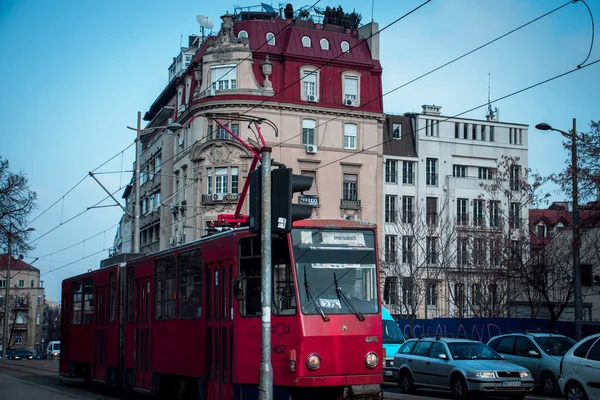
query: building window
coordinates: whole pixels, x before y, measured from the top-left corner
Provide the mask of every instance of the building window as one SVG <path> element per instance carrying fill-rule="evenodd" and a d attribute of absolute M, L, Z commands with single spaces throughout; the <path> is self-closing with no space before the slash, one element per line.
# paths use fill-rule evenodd
<path fill-rule="evenodd" d="M 433 186 L 437 186 L 438 182 L 437 166 L 437 162 L 438 160 L 434 158 L 427 158 L 426 161 L 426 185 Z"/>
<path fill-rule="evenodd" d="M 437 237 L 429 236 L 426 239 L 426 260 L 427 264 L 429 264 L 433 265 L 437 264 L 437 260 L 438 256 L 437 251 Z"/>
<path fill-rule="evenodd" d="M 276 43 L 275 39 L 275 35 L 271 32 L 268 32 L 266 35 L 266 40 L 268 45 L 275 45 Z"/>
<path fill-rule="evenodd" d="M 344 125 L 344 148 L 347 149 L 356 149 L 357 147 L 357 124 L 347 123 L 345 124 Z"/>
<path fill-rule="evenodd" d="M 490 304 L 493 309 L 495 309 L 497 305 L 497 285 L 495 284 L 491 284 L 489 285 L 488 286 L 488 295 Z"/>
<path fill-rule="evenodd" d="M 512 202 L 510 206 L 510 227 L 514 229 L 516 229 L 520 228 L 520 203 L 514 202 Z"/>
<path fill-rule="evenodd" d="M 397 161 L 395 160 L 388 160 L 390 159 L 386 160 L 386 169 L 385 182 L 388 183 L 397 183 Z"/>
<path fill-rule="evenodd" d="M 22 344 L 22 335 L 16 335 L 15 344 Z"/>
<path fill-rule="evenodd" d="M 410 196 L 403 196 L 402 199 L 402 223 L 412 223 L 413 221 L 414 212 L 413 207 L 414 201 L 414 197 Z"/>
<path fill-rule="evenodd" d="M 432 306 L 436 307 L 437 305 L 437 284 L 434 282 L 428 282 L 426 285 L 426 303 L 428 306 Z"/>
<path fill-rule="evenodd" d="M 237 167 L 231 167 L 231 188 L 230 193 L 233 194 L 238 194 L 239 190 L 239 176 L 238 178 L 239 168 Z"/>
<path fill-rule="evenodd" d="M 392 136 L 393 139 L 401 139 L 401 124 L 393 123 Z"/>
<path fill-rule="evenodd" d="M 18 287 L 24 287 L 24 280 L 18 280 Z"/>
<path fill-rule="evenodd" d="M 490 239 L 490 261 L 491 265 L 496 267 L 500 265 L 500 256 L 501 252 L 500 245 L 500 240 L 498 239 Z"/>
<path fill-rule="evenodd" d="M 485 205 L 485 201 L 480 199 L 476 199 L 474 200 L 473 201 L 473 221 L 475 226 L 477 226 L 481 227 L 485 226 L 484 211 Z"/>
<path fill-rule="evenodd" d="M 413 283 L 412 278 L 403 278 L 402 287 L 402 297 L 403 303 L 409 310 L 409 312 L 412 311 L 413 303 Z"/>
<path fill-rule="evenodd" d="M 395 223 L 396 221 L 396 208 L 397 196 L 393 195 L 386 195 L 385 198 L 385 222 L 391 223 Z"/>
<path fill-rule="evenodd" d="M 343 174 L 343 200 L 350 200 L 357 201 L 357 175 L 353 174 Z"/>
<path fill-rule="evenodd" d="M 384 302 L 390 305 L 397 304 L 397 291 L 398 277 L 386 277 L 384 285 Z"/>
<path fill-rule="evenodd" d="M 485 167 L 479 167 L 478 170 L 478 178 L 481 179 L 488 180 L 492 180 L 494 177 L 494 170 L 493 168 Z"/>
<path fill-rule="evenodd" d="M 500 225 L 500 201 L 490 201 L 489 205 L 490 209 L 490 227 L 499 227 Z"/>
<path fill-rule="evenodd" d="M 457 266 L 460 267 L 464 267 L 468 266 L 468 238 L 463 237 L 459 237 L 458 239 L 457 237 Z"/>
<path fill-rule="evenodd" d="M 317 70 L 301 70 L 302 90 L 302 100 L 309 101 L 318 101 L 318 86 L 317 84 L 319 75 Z"/>
<path fill-rule="evenodd" d="M 425 119 L 424 122 L 425 122 L 426 136 L 432 136 L 439 137 L 439 125 L 438 121 L 434 120 Z"/>
<path fill-rule="evenodd" d="M 495 140 L 495 128 L 494 126 L 490 126 L 490 131 L 489 140 L 490 142 L 494 142 Z"/>
<path fill-rule="evenodd" d="M 476 266 L 480 266 L 484 264 L 487 258 L 486 245 L 486 240 L 483 238 L 475 238 L 473 245 L 473 264 Z"/>
<path fill-rule="evenodd" d="M 228 194 L 228 168 L 224 167 L 225 168 L 215 168 L 215 193 L 220 194 Z"/>
<path fill-rule="evenodd" d="M 521 183 L 520 179 L 521 171 L 521 167 L 518 165 L 511 165 L 510 168 L 510 186 L 512 191 L 519 191 L 520 189 Z"/>
<path fill-rule="evenodd" d="M 455 305 L 457 309 L 457 314 L 458 316 L 462 316 L 464 312 L 465 304 L 465 293 L 464 284 L 460 283 L 456 283 L 454 286 L 454 297 Z"/>
<path fill-rule="evenodd" d="M 222 90 L 237 89 L 237 67 L 234 65 L 230 65 L 228 66 L 219 66 L 211 68 L 211 81 L 213 89 L 218 90 Z"/>
<path fill-rule="evenodd" d="M 0 280 L 0 288 L 5 288 L 6 286 L 6 280 Z"/>
<path fill-rule="evenodd" d="M 396 261 L 396 236 L 394 235 L 385 235 L 385 258 L 386 262 L 391 263 L 395 263 Z"/>
<path fill-rule="evenodd" d="M 348 52 L 350 51 L 350 47 L 348 42 L 344 41 L 342 41 L 341 44 L 341 49 L 343 53 Z"/>
<path fill-rule="evenodd" d="M 437 217 L 438 213 L 437 200 L 439 200 L 435 197 L 426 197 L 426 219 L 427 225 L 436 225 L 437 223 Z"/>
<path fill-rule="evenodd" d="M 413 259 L 413 237 L 408 235 L 406 235 L 402 237 L 402 262 L 403 264 L 412 265 Z"/>
<path fill-rule="evenodd" d="M 307 145 L 316 145 L 315 131 L 316 125 L 316 121 L 311 119 L 303 119 L 302 124 L 302 144 Z"/>
<path fill-rule="evenodd" d="M 351 76 L 345 75 L 344 78 L 344 105 L 356 105 L 358 101 L 358 86 L 359 78 L 355 76 Z"/>
<path fill-rule="evenodd" d="M 457 225 L 465 226 L 468 225 L 468 199 L 462 198 L 458 198 L 457 201 Z"/>
<path fill-rule="evenodd" d="M 320 40 L 320 45 L 322 50 L 329 50 L 329 43 L 327 39 L 324 38 Z"/>
<path fill-rule="evenodd" d="M 547 236 L 547 227 L 544 222 L 539 222 L 536 226 L 536 236 L 540 238 L 546 238 Z"/>
<path fill-rule="evenodd" d="M 468 177 L 467 176 L 467 167 L 463 165 L 453 165 L 453 177 L 464 178 Z"/>
<path fill-rule="evenodd" d="M 176 275 L 175 262 L 174 257 L 166 257 L 155 261 L 155 319 L 171 319 L 175 317 L 176 301 L 177 296 Z"/>
<path fill-rule="evenodd" d="M 30 280 L 30 287 L 33 288 L 35 287 L 35 282 L 34 280 Z"/>
<path fill-rule="evenodd" d="M 240 38 L 248 38 L 248 33 L 244 30 L 240 30 L 238 33 L 237 37 Z"/>
<path fill-rule="evenodd" d="M 403 161 L 403 184 L 413 185 L 414 183 L 414 165 L 415 163 L 411 161 Z"/>
<path fill-rule="evenodd" d="M 41 321 L 40 315 L 38 312 L 36 315 L 36 325 L 40 325 L 40 319 Z"/>
<path fill-rule="evenodd" d="M 303 36 L 301 40 L 302 42 L 302 46 L 305 47 L 311 47 L 311 41 L 310 37 L 306 36 Z"/>
<path fill-rule="evenodd" d="M 471 298 L 472 303 L 474 306 L 481 307 L 483 303 L 483 298 L 481 290 L 481 285 L 476 283 L 471 285 Z"/>

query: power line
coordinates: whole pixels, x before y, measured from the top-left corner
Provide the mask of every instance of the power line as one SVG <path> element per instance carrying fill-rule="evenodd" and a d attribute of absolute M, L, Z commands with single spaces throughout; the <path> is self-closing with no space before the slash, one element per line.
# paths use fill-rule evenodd
<path fill-rule="evenodd" d="M 573 1 L 571 0 L 566 3 L 520 26 L 511 30 L 508 32 L 475 48 L 419 76 L 395 88 L 360 105 L 360 108 L 364 108 L 367 105 L 382 98 L 387 95 L 392 93 L 411 84 L 469 55 L 527 26 L 573 3 Z M 315 129 L 339 118 L 356 112 L 358 111 L 354 109 L 342 113 L 339 115 L 315 126 Z M 279 143 L 273 145 L 273 147 L 278 147 L 302 135 L 302 132 Z"/>

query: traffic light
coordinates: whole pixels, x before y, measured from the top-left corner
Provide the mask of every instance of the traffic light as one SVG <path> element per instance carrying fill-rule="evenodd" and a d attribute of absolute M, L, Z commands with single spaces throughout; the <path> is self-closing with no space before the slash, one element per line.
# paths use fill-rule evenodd
<path fill-rule="evenodd" d="M 271 226 L 272 232 L 289 232 L 293 221 L 309 218 L 312 214 L 313 206 L 300 204 L 293 204 L 292 201 L 294 193 L 308 190 L 312 186 L 313 178 L 309 176 L 297 175 L 293 174 L 291 169 L 287 168 L 279 168 L 271 171 Z M 262 208 L 261 171 L 261 166 L 250 173 L 249 227 L 251 232 L 258 233 L 261 231 Z"/>

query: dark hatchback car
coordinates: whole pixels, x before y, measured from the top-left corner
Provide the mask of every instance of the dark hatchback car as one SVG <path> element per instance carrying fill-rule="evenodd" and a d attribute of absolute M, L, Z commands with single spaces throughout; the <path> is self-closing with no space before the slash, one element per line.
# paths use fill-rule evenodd
<path fill-rule="evenodd" d="M 24 359 L 33 360 L 35 357 L 34 353 L 28 350 L 20 349 L 18 350 L 7 350 L 7 354 L 6 355 L 7 359 L 12 360 L 19 360 Z"/>

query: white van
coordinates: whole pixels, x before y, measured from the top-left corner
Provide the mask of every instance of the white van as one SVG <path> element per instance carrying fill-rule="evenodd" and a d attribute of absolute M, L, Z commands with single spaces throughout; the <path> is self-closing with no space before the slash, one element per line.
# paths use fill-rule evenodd
<path fill-rule="evenodd" d="M 46 349 L 47 358 L 50 359 L 54 357 L 56 357 L 55 358 L 60 356 L 60 341 L 52 341 L 48 343 L 47 350 Z"/>

